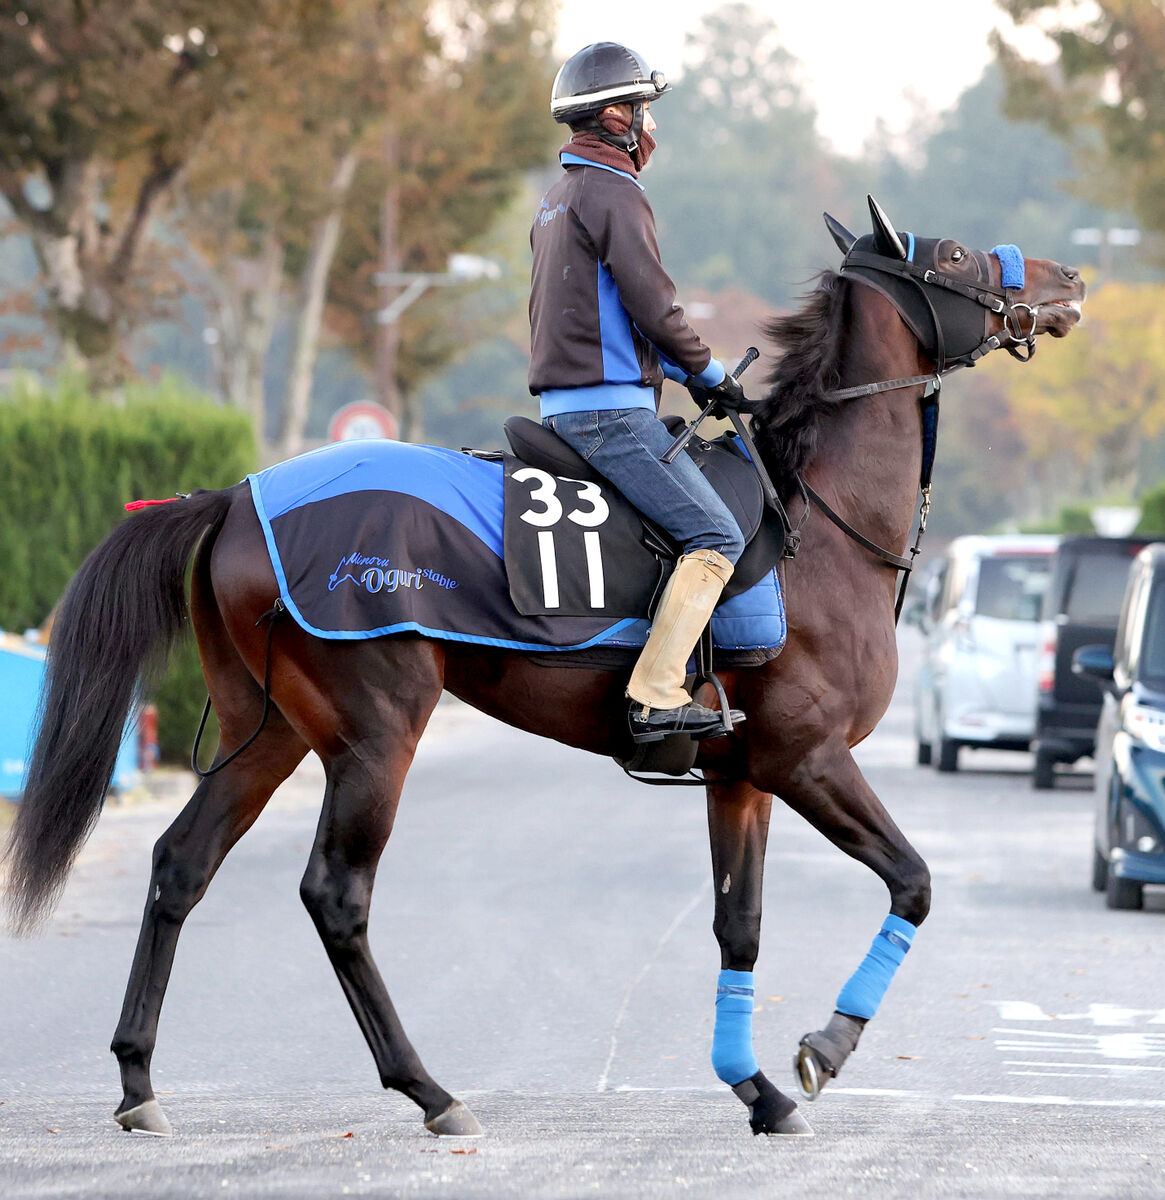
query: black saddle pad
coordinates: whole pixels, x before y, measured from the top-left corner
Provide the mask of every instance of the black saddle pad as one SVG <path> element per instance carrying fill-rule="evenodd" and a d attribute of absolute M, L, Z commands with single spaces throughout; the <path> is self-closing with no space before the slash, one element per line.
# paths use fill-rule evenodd
<path fill-rule="evenodd" d="M 503 425 L 515 455 L 505 455 L 504 555 L 512 602 L 522 615 L 600 616 L 649 611 L 654 595 L 673 566 L 679 548 L 666 533 L 640 515 L 619 492 L 552 431 L 526 417 L 511 417 Z M 723 596 L 726 600 L 752 586 L 780 557 L 780 545 L 764 521 L 763 493 L 756 473 L 734 436 L 710 441 L 692 438 L 686 450 L 735 516 L 749 546 Z"/>

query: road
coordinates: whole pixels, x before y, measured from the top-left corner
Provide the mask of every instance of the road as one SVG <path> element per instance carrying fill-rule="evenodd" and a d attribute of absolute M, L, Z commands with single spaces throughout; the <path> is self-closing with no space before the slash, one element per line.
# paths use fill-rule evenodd
<path fill-rule="evenodd" d="M 123 1134 L 110 1118 L 120 1094 L 109 1050 L 144 898 L 151 844 L 177 808 L 174 799 L 106 810 L 46 934 L 29 942 L 0 938 L 0 1196 L 327 1197 L 343 1195 L 599 1197 L 786 1195 L 889 1197 L 1156 1197 L 1165 1196 L 1165 901 L 1150 894 L 1145 913 L 1110 912 L 1089 889 L 1091 798 L 1084 773 L 1045 793 L 1030 790 L 1027 755 L 965 754 L 954 777 L 914 766 L 909 685 L 918 645 L 905 631 L 903 679 L 890 714 L 859 754 L 868 777 L 933 870 L 934 910 L 845 1072 L 807 1112 L 814 1139 L 753 1139 L 740 1103 L 714 1079 L 708 1060 L 718 956 L 710 930 L 712 903 L 702 793 L 634 785 L 610 763 L 512 732 L 458 704 L 442 705 L 409 779 L 397 826 L 381 867 L 371 924 L 374 948 L 408 1032 L 433 1075 L 474 1107 L 487 1136 L 465 1144 L 432 1138 L 409 1101 L 380 1091 L 369 1056 L 296 894 L 324 785 L 318 763 L 302 767 L 231 856 L 185 928 L 163 1015 L 152 1075 L 177 1134 L 170 1141 Z M 839 986 L 863 955 L 887 908 L 883 886 L 781 807 L 771 826 L 755 1031 L 761 1067 L 786 1091 L 797 1038 L 825 1022 Z"/>

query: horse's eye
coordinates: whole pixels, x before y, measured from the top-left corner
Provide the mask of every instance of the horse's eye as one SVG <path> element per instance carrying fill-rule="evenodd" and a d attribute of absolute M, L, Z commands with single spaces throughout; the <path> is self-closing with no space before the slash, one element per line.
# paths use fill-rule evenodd
<path fill-rule="evenodd" d="M 960 263 L 965 257 L 965 252 L 960 248 L 955 248 L 950 255 L 952 263 Z"/>

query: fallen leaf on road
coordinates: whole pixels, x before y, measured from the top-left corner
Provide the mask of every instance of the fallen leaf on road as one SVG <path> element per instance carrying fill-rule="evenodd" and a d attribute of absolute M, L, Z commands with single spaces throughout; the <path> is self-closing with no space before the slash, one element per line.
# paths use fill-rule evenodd
<path fill-rule="evenodd" d="M 985 1040 L 985 1035 L 966 1035 L 966 1040 Z"/>
<path fill-rule="evenodd" d="M 454 1149 L 450 1151 L 451 1154 L 466 1155 L 475 1154 L 478 1152 L 476 1148 L 472 1148 L 468 1149 Z"/>
<path fill-rule="evenodd" d="M 277 1150 L 288 1149 L 293 1148 L 289 1145 L 268 1145 L 265 1149 L 272 1150 Z"/>
<path fill-rule="evenodd" d="M 46 1127 L 46 1131 L 51 1134 L 58 1134 L 60 1131 L 59 1127 Z"/>
<path fill-rule="evenodd" d="M 767 1000 L 774 1002 L 785 1002 L 785 997 L 781 996 L 770 996 Z"/>
<path fill-rule="evenodd" d="M 923 1057 L 920 1055 L 900 1054 L 896 1057 L 901 1060 L 917 1060 Z"/>
<path fill-rule="evenodd" d="M 335 1139 L 346 1139 L 354 1137 L 354 1133 L 350 1131 L 349 1132 L 336 1134 L 327 1134 L 323 1137 Z"/>

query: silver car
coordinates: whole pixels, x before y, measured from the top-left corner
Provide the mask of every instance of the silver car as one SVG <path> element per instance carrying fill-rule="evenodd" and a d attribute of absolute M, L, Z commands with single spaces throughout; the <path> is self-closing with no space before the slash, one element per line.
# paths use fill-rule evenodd
<path fill-rule="evenodd" d="M 919 764 L 934 763 L 939 771 L 956 771 L 960 747 L 969 746 L 1028 751 L 1034 734 L 1040 610 L 1058 537 L 1043 535 L 1012 535 L 995 537 L 971 536 L 954 539 L 928 584 L 926 597 L 911 614 L 925 636 L 924 658 L 915 685 L 915 725 Z"/>

